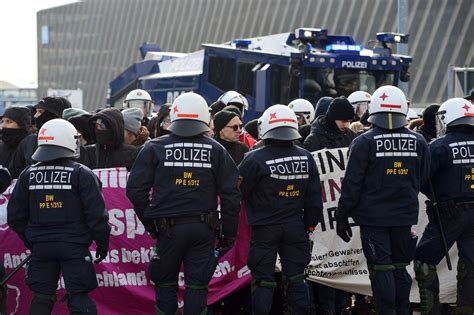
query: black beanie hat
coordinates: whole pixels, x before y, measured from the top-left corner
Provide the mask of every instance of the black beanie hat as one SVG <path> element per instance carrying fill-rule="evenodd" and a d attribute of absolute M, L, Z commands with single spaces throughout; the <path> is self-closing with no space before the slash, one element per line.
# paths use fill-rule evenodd
<path fill-rule="evenodd" d="M 89 120 L 92 116 L 92 114 L 83 114 L 81 115 L 72 117 L 68 120 L 79 132 L 87 142 L 87 144 L 92 144 L 93 139 L 89 124 L 88 123 Z"/>
<path fill-rule="evenodd" d="M 435 119 L 436 114 L 440 107 L 440 105 L 438 104 L 432 104 L 425 108 L 422 115 L 424 125 L 432 126 L 436 126 L 436 117 Z"/>
<path fill-rule="evenodd" d="M 39 103 L 34 106 L 37 109 L 44 109 L 44 110 L 49 112 L 56 116 L 56 118 L 62 118 L 62 114 L 64 109 L 72 107 L 70 101 L 63 97 L 46 96 Z"/>
<path fill-rule="evenodd" d="M 228 122 L 231 120 L 235 117 L 239 117 L 236 113 L 228 111 L 222 110 L 215 115 L 214 120 L 214 127 L 215 135 L 218 139 L 220 131 L 228 124 Z"/>
<path fill-rule="evenodd" d="M 346 98 L 342 96 L 343 97 L 338 97 L 332 100 L 327 111 L 326 116 L 327 121 L 333 122 L 336 120 L 353 120 L 355 115 L 353 106 L 350 103 Z"/>
<path fill-rule="evenodd" d="M 228 111 L 236 113 L 240 118 L 242 117 L 242 113 L 240 109 L 237 106 L 233 105 L 229 105 L 227 106 L 222 110 L 227 111 Z"/>
<path fill-rule="evenodd" d="M 211 116 L 215 116 L 218 112 L 222 111 L 226 106 L 223 102 L 219 101 L 216 101 L 210 105 L 210 110 Z"/>
<path fill-rule="evenodd" d="M 334 98 L 326 96 L 325 97 L 321 97 L 318 101 L 315 107 L 315 117 L 324 116 L 326 113 L 328 109 L 329 105 Z"/>
<path fill-rule="evenodd" d="M 20 129 L 21 129 L 29 131 L 31 127 L 31 112 L 29 108 L 25 107 L 15 106 L 13 106 L 6 109 L 2 116 L 0 116 L 0 120 L 2 117 L 6 117 L 14 121 L 19 125 Z"/>
<path fill-rule="evenodd" d="M 258 140 L 258 119 L 254 119 L 247 122 L 244 127 L 247 132 L 256 140 Z"/>

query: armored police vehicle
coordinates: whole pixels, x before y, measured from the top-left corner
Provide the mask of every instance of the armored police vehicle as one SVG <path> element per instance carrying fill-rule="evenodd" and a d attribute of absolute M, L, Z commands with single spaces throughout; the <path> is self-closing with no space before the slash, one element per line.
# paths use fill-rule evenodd
<path fill-rule="evenodd" d="M 393 54 L 390 43 L 408 43 L 408 35 L 393 33 L 377 33 L 377 40 L 369 41 L 367 49 L 359 44 L 349 35 L 329 35 L 327 29 L 299 28 L 293 33 L 285 33 L 246 39 L 239 39 L 221 44 L 203 44 L 202 50 L 187 54 L 160 52 L 158 45 L 145 44 L 140 48 L 144 59 L 132 65 L 110 83 L 109 104 L 120 108 L 127 93 L 136 88 L 146 89 L 151 95 L 156 106 L 171 102 L 182 93 L 192 91 L 202 95 L 210 104 L 226 91 L 235 90 L 246 96 L 249 102 L 249 109 L 245 116 L 246 121 L 257 117 L 268 107 L 274 104 L 287 104 L 295 98 L 305 98 L 314 103 L 322 96 L 347 96 L 354 91 L 363 90 L 371 93 L 380 86 L 388 84 L 396 85 L 401 81 L 409 81 L 409 67 L 412 59 L 408 56 Z"/>

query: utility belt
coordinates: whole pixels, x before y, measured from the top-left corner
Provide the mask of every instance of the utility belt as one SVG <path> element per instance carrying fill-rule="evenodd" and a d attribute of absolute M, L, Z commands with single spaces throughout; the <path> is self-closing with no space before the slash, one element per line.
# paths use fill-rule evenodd
<path fill-rule="evenodd" d="M 437 203 L 437 207 L 441 218 L 446 219 L 452 219 L 456 218 L 463 212 L 469 210 L 474 210 L 474 201 L 463 201 L 450 200 L 446 201 Z M 426 202 L 428 216 L 430 220 L 433 218 L 434 212 L 434 206 L 431 201 L 427 200 Z"/>
<path fill-rule="evenodd" d="M 189 224 L 198 223 L 204 223 L 208 225 L 210 229 L 215 231 L 220 234 L 222 229 L 221 228 L 222 223 L 217 210 L 212 212 L 195 215 L 188 215 L 169 217 L 154 219 L 155 229 L 157 233 L 163 233 L 169 237 L 171 236 L 171 228 L 177 225 Z"/>

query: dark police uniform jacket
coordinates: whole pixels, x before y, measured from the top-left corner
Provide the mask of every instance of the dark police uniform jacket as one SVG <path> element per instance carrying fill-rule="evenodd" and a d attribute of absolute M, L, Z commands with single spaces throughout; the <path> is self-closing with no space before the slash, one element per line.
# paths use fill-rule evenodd
<path fill-rule="evenodd" d="M 464 127 L 448 127 L 446 135 L 433 141 L 429 147 L 431 154 L 431 169 L 430 167 L 431 180 L 436 197 L 437 203 L 446 201 L 463 202 L 474 201 L 474 128 Z M 422 191 L 428 196 L 430 196 L 428 186 L 424 186 Z"/>
<path fill-rule="evenodd" d="M 214 140 L 204 135 L 186 138 L 171 134 L 148 141 L 139 153 L 128 178 L 127 187 L 127 195 L 133 204 L 136 213 L 148 231 L 153 231 L 153 219 L 197 215 L 216 211 L 218 207 L 218 195 L 220 199 L 220 205 L 223 222 L 224 236 L 231 238 L 235 238 L 237 231 L 240 198 L 241 196 L 237 186 L 238 178 L 238 171 L 235 164 L 225 149 Z M 151 198 L 149 197 L 152 187 Z"/>
<path fill-rule="evenodd" d="M 352 216 L 357 224 L 371 226 L 404 226 L 416 224 L 418 219 L 418 194 L 422 185 L 428 180 L 429 173 L 430 157 L 427 144 L 422 136 L 403 127 L 392 131 L 374 127 L 358 137 L 353 141 L 349 150 L 349 159 L 345 175 L 342 184 L 341 193 L 336 216 Z"/>
<path fill-rule="evenodd" d="M 246 203 L 248 225 L 260 225 L 283 224 L 302 221 L 302 217 L 306 228 L 315 227 L 322 217 L 322 195 L 319 176 L 313 157 L 308 151 L 295 145 L 291 142 L 273 142 L 260 148 L 247 153 L 239 166 L 240 175 L 242 181 L 240 187 L 244 199 Z"/>
<path fill-rule="evenodd" d="M 33 244 L 37 242 L 54 242 L 58 241 L 82 244 L 89 246 L 93 239 L 98 246 L 108 247 L 110 228 L 108 224 L 108 214 L 101 191 L 101 185 L 96 175 L 89 169 L 83 165 L 68 159 L 59 159 L 54 161 L 37 163 L 22 172 L 13 191 L 7 208 L 9 225 L 22 239 L 26 245 Z"/>

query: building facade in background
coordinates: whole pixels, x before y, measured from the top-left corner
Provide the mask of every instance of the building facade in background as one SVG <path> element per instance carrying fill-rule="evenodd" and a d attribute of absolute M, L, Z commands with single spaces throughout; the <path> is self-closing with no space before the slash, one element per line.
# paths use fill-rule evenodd
<path fill-rule="evenodd" d="M 0 81 L 0 115 L 2 115 L 5 109 L 14 105 L 17 106 L 35 105 L 37 102 L 37 90 L 34 88 L 20 88 L 14 85 L 4 81 Z"/>
<path fill-rule="evenodd" d="M 365 44 L 379 32 L 397 32 L 397 0 L 195 0 L 88 0 L 41 11 L 37 13 L 38 36 L 38 96 L 46 95 L 49 89 L 83 90 L 83 109 L 92 110 L 106 105 L 108 86 L 109 82 L 133 63 L 141 59 L 139 48 L 143 42 L 158 43 L 163 51 L 188 52 L 200 49 L 202 43 L 221 43 L 234 39 L 260 36 L 293 31 L 299 27 L 327 28 L 330 34 L 350 34 L 359 42 Z M 413 56 L 408 97 L 414 105 L 421 106 L 436 102 L 440 103 L 447 98 L 448 77 L 448 65 L 473 65 L 474 48 L 471 38 L 473 26 L 472 0 L 408 0 L 409 8 L 408 27 L 410 36 L 409 55 Z"/>

